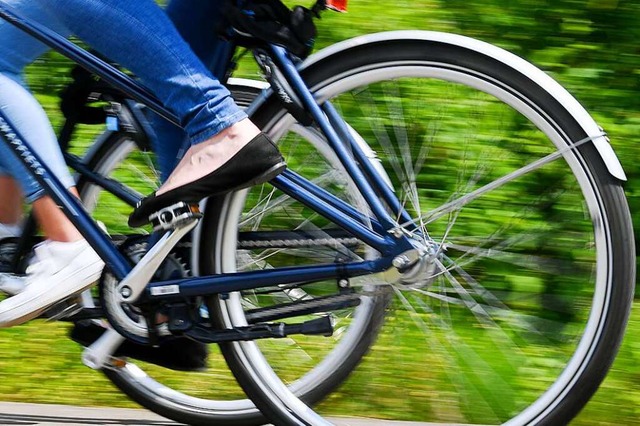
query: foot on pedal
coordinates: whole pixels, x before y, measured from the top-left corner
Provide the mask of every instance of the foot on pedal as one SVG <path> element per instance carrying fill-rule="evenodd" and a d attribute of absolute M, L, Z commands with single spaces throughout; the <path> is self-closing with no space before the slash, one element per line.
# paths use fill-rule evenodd
<path fill-rule="evenodd" d="M 179 202 L 170 206 L 163 208 L 149 216 L 149 221 L 153 226 L 155 230 L 165 230 L 178 227 L 182 224 L 187 222 L 192 219 L 200 218 L 202 215 L 197 204 L 188 204 L 183 202 Z"/>
<path fill-rule="evenodd" d="M 58 302 L 83 291 L 99 279 L 105 264 L 98 255 L 90 246 L 86 240 L 81 240 L 74 242 L 56 242 L 48 240 L 36 246 L 34 258 L 27 270 L 23 289 L 14 296 L 0 302 L 0 327 L 7 327 L 25 322 L 36 317 L 45 310 Z"/>
<path fill-rule="evenodd" d="M 196 204 L 205 197 L 223 194 L 269 181 L 286 169 L 286 163 L 274 143 L 265 134 L 260 133 L 249 142 L 224 164 L 207 175 L 178 187 L 159 194 L 155 193 L 143 199 L 130 216 L 128 222 L 131 227 L 141 226 L 149 223 L 151 215 L 164 208 L 180 202 Z"/>

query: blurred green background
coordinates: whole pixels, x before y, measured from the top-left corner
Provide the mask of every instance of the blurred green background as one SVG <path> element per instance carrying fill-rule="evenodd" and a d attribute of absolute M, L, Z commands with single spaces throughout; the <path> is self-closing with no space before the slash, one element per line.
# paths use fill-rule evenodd
<path fill-rule="evenodd" d="M 414 29 L 454 32 L 473 37 L 498 45 L 524 57 L 549 73 L 579 100 L 607 132 L 628 176 L 626 190 L 633 216 L 637 242 L 640 224 L 640 173 L 638 149 L 634 146 L 640 126 L 640 42 L 640 2 L 607 0 L 571 1 L 424 0 L 384 2 L 369 0 L 352 0 L 347 15 L 325 13 L 319 23 L 318 49 L 349 37 L 385 30 Z M 0 342 L 0 369 L 4 372 L 0 385 L 0 400 L 100 405 L 133 406 L 104 379 L 81 365 L 77 346 L 64 338 L 65 326 L 51 325 L 39 331 L 37 323 L 5 332 Z M 612 424 L 640 424 L 640 314 L 633 312 L 624 344 L 611 372 L 600 390 L 573 424 L 579 425 Z M 48 111 L 56 127 L 61 121 L 57 106 L 57 94 L 68 81 L 69 62 L 54 53 L 46 55 L 29 69 L 28 81 Z M 238 74 L 245 77 L 257 77 L 253 67 L 244 65 Z M 82 137 L 90 141 L 92 130 L 87 130 Z"/>

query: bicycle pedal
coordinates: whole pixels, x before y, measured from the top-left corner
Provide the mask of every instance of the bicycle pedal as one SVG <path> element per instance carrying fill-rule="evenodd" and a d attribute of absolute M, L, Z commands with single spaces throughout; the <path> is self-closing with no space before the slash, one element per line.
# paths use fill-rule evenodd
<path fill-rule="evenodd" d="M 123 342 L 126 339 L 113 329 L 108 329 L 99 338 L 83 351 L 82 356 L 82 363 L 92 369 L 98 370 L 111 363 L 114 357 L 112 355 Z"/>
<path fill-rule="evenodd" d="M 73 297 L 63 300 L 55 304 L 46 310 L 41 316 L 47 319 L 47 321 L 55 321 L 66 318 L 70 317 L 80 312 L 83 308 L 81 298 L 77 296 L 73 296 Z"/>
<path fill-rule="evenodd" d="M 155 230 L 165 230 L 178 228 L 185 224 L 203 217 L 198 204 L 188 204 L 184 202 L 180 202 L 164 208 L 150 215 L 149 220 Z"/>

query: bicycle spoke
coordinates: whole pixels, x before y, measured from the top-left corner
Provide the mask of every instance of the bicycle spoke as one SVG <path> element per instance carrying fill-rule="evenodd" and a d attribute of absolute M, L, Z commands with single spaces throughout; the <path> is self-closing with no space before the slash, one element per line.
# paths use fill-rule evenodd
<path fill-rule="evenodd" d="M 420 219 L 428 224 L 447 214 L 468 204 L 481 196 L 506 184 L 516 179 L 559 159 L 568 152 L 594 139 L 593 137 L 587 137 L 573 144 L 546 156 L 506 175 L 490 183 L 467 194 L 445 204 L 421 216 Z M 411 224 L 415 224 L 418 220 L 413 221 L 401 224 L 400 227 L 405 227 Z"/>

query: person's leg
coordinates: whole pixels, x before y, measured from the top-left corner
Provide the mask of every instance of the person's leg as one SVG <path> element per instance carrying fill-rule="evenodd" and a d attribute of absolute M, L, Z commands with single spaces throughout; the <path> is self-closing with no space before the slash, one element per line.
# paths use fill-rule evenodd
<path fill-rule="evenodd" d="M 0 73 L 0 107 L 5 118 L 19 133 L 25 141 L 30 141 L 34 152 L 42 159 L 46 159 L 48 166 L 65 187 L 69 188 L 74 187 L 75 183 L 67 168 L 59 148 L 55 135 L 48 119 L 43 109 L 28 90 L 24 88 L 17 78 L 6 73 Z M 7 145 L 3 142 L 0 146 L 0 163 L 20 184 L 24 195 L 28 202 L 34 202 L 34 208 L 44 232 L 47 237 L 56 241 L 75 241 L 81 238 L 80 234 L 49 197 L 43 197 L 43 190 Z M 2 203 L 11 203 L 12 207 L 7 207 L 16 211 L 22 203 L 17 199 L 15 191 L 9 186 L 3 188 Z M 4 181 L 4 185 L 10 185 L 8 181 Z"/>
<path fill-rule="evenodd" d="M 192 145 L 164 185 L 153 195 L 147 198 L 139 205 L 130 218 L 129 224 L 134 227 L 144 224 L 151 213 L 179 201 L 195 202 L 207 196 L 221 193 L 266 181 L 284 169 L 284 161 L 274 145 L 246 118 L 246 114 L 233 102 L 228 91 L 214 78 L 181 37 L 164 12 L 151 0 L 126 1 L 120 0 L 60 0 L 46 3 L 57 12 L 65 24 L 78 36 L 104 55 L 130 69 L 171 109 L 180 117 Z"/>
<path fill-rule="evenodd" d="M 0 144 L 0 169 L 13 178 L 0 179 L 0 204 L 6 207 L 0 221 L 14 222 L 22 207 L 21 193 L 31 203 L 47 239 L 35 249 L 35 256 L 28 269 L 26 277 L 19 279 L 9 274 L 0 274 L 0 288 L 10 294 L 20 293 L 0 303 L 0 326 L 8 326 L 34 317 L 42 310 L 61 299 L 84 289 L 99 277 L 104 264 L 54 202 L 44 194 L 42 188 L 17 159 L 13 151 L 4 142 Z M 42 107 L 25 87 L 19 76 L 25 66 L 47 50 L 45 46 L 3 21 L 0 25 L 0 108 L 3 118 L 48 166 L 56 178 L 66 187 L 72 188 L 75 184 L 64 161 L 51 125 Z M 64 33 L 64 28 L 58 25 L 54 18 L 29 0 L 7 0 L 27 17 L 51 24 L 53 28 Z M 16 181 L 21 186 L 19 191 L 16 186 Z"/>
<path fill-rule="evenodd" d="M 21 223 L 23 206 L 22 205 L 23 200 L 22 193 L 18 184 L 9 174 L 5 175 L 6 171 L 0 166 L 0 240 L 7 238 L 11 238 L 20 236 L 22 229 Z M 0 265 L 1 271 L 9 265 L 5 263 L 4 265 Z"/>
<path fill-rule="evenodd" d="M 219 48 L 223 46 L 225 42 L 220 39 L 217 27 L 222 19 L 220 10 L 223 5 L 223 0 L 171 0 L 165 10 L 166 13 L 180 34 L 207 69 L 210 70 Z M 183 129 L 154 114 L 151 118 L 151 124 L 155 132 L 152 143 L 161 172 L 161 181 L 165 182 L 188 148 L 188 137 Z"/>
<path fill-rule="evenodd" d="M 55 202 L 50 197 L 46 196 L 33 201 L 33 210 L 42 231 L 48 240 L 62 242 L 74 242 L 84 239 L 75 227 L 67 218 Z M 77 192 L 74 188 L 70 188 L 74 195 L 78 196 Z"/>
<path fill-rule="evenodd" d="M 9 42 L 0 43 L 0 108 L 17 127 L 25 139 L 30 142 L 35 153 L 41 158 L 46 159 L 47 164 L 57 178 L 67 187 L 72 187 L 74 183 L 61 154 L 57 141 L 45 112 L 29 91 L 25 88 L 20 76 L 24 68 L 47 50 L 46 46 L 29 36 L 6 21 L 0 21 L 0 40 Z M 0 224 L 15 224 L 20 218 L 22 210 L 22 193 L 26 193 L 27 201 L 39 200 L 33 206 L 46 236 L 54 241 L 74 241 L 80 239 L 79 234 L 49 197 L 42 197 L 42 190 L 35 180 L 29 175 L 25 167 L 18 163 L 10 149 L 5 144 L 0 144 L 0 169 L 12 176 L 0 178 Z M 64 35 L 69 33 L 53 15 L 30 0 L 5 0 L 27 18 L 46 23 L 52 29 Z M 14 179 L 18 180 L 22 189 L 21 192 Z"/>
<path fill-rule="evenodd" d="M 172 0 L 165 10 L 180 34 L 208 69 L 216 53 L 220 40 L 214 27 L 219 20 L 222 0 Z M 126 356 L 163 366 L 167 368 L 186 371 L 198 371 L 207 367 L 208 346 L 191 339 L 180 337 L 176 339 L 160 342 L 159 346 L 150 347 L 127 341 L 116 352 L 115 356 Z M 162 183 L 166 180 L 188 147 L 188 137 L 184 130 L 159 116 L 153 115 L 150 119 L 154 132 L 152 145 L 160 170 Z M 77 322 L 69 335 L 75 341 L 85 346 L 89 346 L 102 335 L 106 329 L 94 322 Z"/>
<path fill-rule="evenodd" d="M 22 202 L 23 200 L 22 193 L 18 184 L 10 175 L 0 175 L 0 223 L 13 225 L 18 223 L 22 216 Z"/>
<path fill-rule="evenodd" d="M 152 0 L 127 1 L 123 0 L 34 0 L 41 2 L 60 18 L 65 25 L 77 36 L 105 56 L 131 70 L 170 109 L 178 116 L 193 145 L 205 141 L 235 123 L 247 117 L 243 111 L 235 105 L 228 92 L 208 71 L 180 35 L 165 12 Z"/>
<path fill-rule="evenodd" d="M 224 0 L 171 0 L 166 9 L 166 13 L 180 34 L 207 69 L 211 69 L 219 50 L 226 42 L 220 38 L 220 31 L 219 26 L 222 20 L 222 15 L 221 10 L 224 5 Z M 213 75 L 217 78 L 223 77 L 218 75 Z"/>
<path fill-rule="evenodd" d="M 60 300 L 81 291 L 89 286 L 98 279 L 105 264 L 83 238 L 50 197 L 43 196 L 43 190 L 5 142 L 0 144 L 0 161 L 5 169 L 19 182 L 27 201 L 32 202 L 34 211 L 47 239 L 35 249 L 35 256 L 28 269 L 26 278 L 23 283 L 26 287 L 19 294 L 0 302 L 0 326 L 9 326 L 23 322 L 36 316 L 43 310 Z M 74 187 L 74 181 L 67 168 L 57 144 L 56 138 L 44 110 L 31 94 L 16 79 L 0 72 L 0 107 L 2 118 L 24 141 L 28 141 L 35 152 L 49 167 L 65 187 L 70 188 Z M 0 287 L 16 289 L 14 277 L 2 275 L 0 282 Z"/>
<path fill-rule="evenodd" d="M 222 16 L 220 10 L 223 6 L 223 0 L 172 0 L 167 7 L 166 12 L 178 32 L 184 39 L 201 62 L 209 69 L 213 64 L 219 49 L 225 42 L 219 38 L 220 31 L 218 27 Z M 191 151 L 179 164 L 178 168 L 183 173 L 173 175 L 171 179 L 165 178 L 165 184 L 156 194 L 165 193 L 170 190 L 186 184 L 205 175 L 197 172 L 205 170 L 197 164 L 204 162 L 210 165 L 210 170 L 217 169 L 243 147 L 242 139 L 253 138 L 258 134 L 258 129 L 244 121 L 212 141 L 208 147 L 200 146 Z M 173 142 L 168 139 L 178 135 L 175 130 L 165 133 L 160 131 L 157 136 L 159 138 L 157 152 L 163 155 L 164 145 L 171 146 Z M 173 158 L 178 157 L 176 150 Z M 172 164 L 171 170 L 175 169 Z"/>

